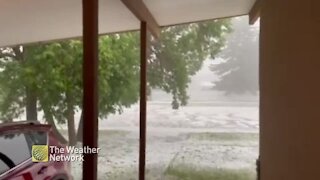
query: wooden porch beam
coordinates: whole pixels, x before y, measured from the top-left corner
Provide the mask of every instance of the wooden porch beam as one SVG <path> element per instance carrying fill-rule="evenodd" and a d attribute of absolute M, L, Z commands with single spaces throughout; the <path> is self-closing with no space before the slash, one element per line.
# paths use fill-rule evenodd
<path fill-rule="evenodd" d="M 252 25 L 257 21 L 260 16 L 261 9 L 262 3 L 263 0 L 256 0 L 256 1 L 251 9 L 249 13 L 249 24 Z"/>
<path fill-rule="evenodd" d="M 83 0 L 83 66 L 83 117 L 84 119 L 82 128 L 86 128 L 83 131 L 83 147 L 88 146 L 91 148 L 97 148 L 98 144 L 98 0 Z M 83 179 L 87 180 L 97 180 L 97 154 L 84 154 L 83 171 Z"/>
<path fill-rule="evenodd" d="M 146 22 L 149 30 L 155 38 L 158 38 L 160 35 L 161 29 L 160 27 L 151 13 L 147 7 L 142 0 L 121 0 L 126 7 L 142 22 Z"/>
<path fill-rule="evenodd" d="M 141 22 L 140 37 L 140 89 L 140 116 L 139 137 L 139 141 L 140 139 L 139 146 L 139 180 L 145 180 L 145 174 L 146 152 L 146 132 L 147 126 L 146 128 L 147 106 L 147 50 L 148 40 L 147 23 L 143 21 Z"/>

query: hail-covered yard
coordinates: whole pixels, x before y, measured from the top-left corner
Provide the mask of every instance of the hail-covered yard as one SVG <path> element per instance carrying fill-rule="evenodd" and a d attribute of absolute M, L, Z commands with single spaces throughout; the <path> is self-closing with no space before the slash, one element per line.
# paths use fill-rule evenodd
<path fill-rule="evenodd" d="M 220 180 L 247 180 L 254 179 L 255 167 L 255 161 L 258 156 L 258 105 L 254 102 L 211 102 L 193 103 L 178 110 L 172 110 L 169 103 L 154 103 L 148 103 L 148 117 L 146 167 L 147 180 L 177 180 L 181 179 L 200 180 L 207 180 L 211 179 Z M 138 179 L 138 168 L 139 136 L 138 132 L 139 122 L 139 106 L 137 105 L 125 110 L 121 115 L 113 115 L 104 120 L 100 120 L 99 145 L 101 149 L 99 154 L 98 175 L 100 180 L 133 180 Z M 82 172 L 81 163 L 75 161 L 72 165 L 72 172 L 76 180 L 81 178 Z"/>

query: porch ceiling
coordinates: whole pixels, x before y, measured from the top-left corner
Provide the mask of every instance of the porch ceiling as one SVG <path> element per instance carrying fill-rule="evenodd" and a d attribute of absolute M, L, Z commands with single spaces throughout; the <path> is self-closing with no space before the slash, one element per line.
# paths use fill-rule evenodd
<path fill-rule="evenodd" d="M 0 0 L 0 47 L 12 45 L 38 42 L 77 37 L 82 35 L 82 0 Z M 143 0 L 149 10 L 160 26 L 166 26 L 199 21 L 218 18 L 248 14 L 255 1 L 256 0 Z M 120 0 L 100 0 L 99 19 L 99 33 L 102 34 L 134 30 L 140 29 L 140 22 L 126 7 Z"/>

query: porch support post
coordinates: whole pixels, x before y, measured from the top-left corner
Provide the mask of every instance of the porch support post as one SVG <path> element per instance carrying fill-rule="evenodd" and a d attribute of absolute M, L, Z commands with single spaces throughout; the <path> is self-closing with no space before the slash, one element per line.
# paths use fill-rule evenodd
<path fill-rule="evenodd" d="M 84 129 L 83 142 L 83 147 L 87 146 L 91 148 L 94 148 L 98 146 L 98 0 L 83 0 L 83 119 L 84 117 L 83 125 Z M 97 180 L 97 154 L 84 154 L 83 171 L 83 179 L 87 180 Z"/>
<path fill-rule="evenodd" d="M 320 0 L 262 0 L 260 24 L 261 32 L 260 39 L 260 134 L 261 180 L 313 180 L 320 179 L 319 163 L 320 161 L 320 133 L 319 129 L 320 125 L 320 55 L 319 51 L 320 29 Z"/>
<path fill-rule="evenodd" d="M 139 180 L 145 180 L 145 173 L 146 141 L 146 119 L 147 113 L 146 115 L 147 107 L 147 23 L 144 21 L 141 22 L 140 39 L 140 56 L 141 60 L 140 65 L 140 127 L 139 132 L 140 130 L 139 136 L 140 140 L 139 155 Z"/>

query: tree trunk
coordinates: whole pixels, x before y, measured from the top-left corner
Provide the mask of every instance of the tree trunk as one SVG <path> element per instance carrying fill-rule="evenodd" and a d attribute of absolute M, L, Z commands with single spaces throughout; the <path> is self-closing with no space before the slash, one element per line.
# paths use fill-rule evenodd
<path fill-rule="evenodd" d="M 66 93 L 67 109 L 67 121 L 68 129 L 69 145 L 73 146 L 76 145 L 77 140 L 76 137 L 75 125 L 74 112 L 74 107 L 72 98 L 69 92 Z"/>
<path fill-rule="evenodd" d="M 60 143 L 67 144 L 68 142 L 65 138 L 59 131 L 56 126 L 52 115 L 48 110 L 44 108 L 43 110 L 45 115 L 46 120 L 52 127 L 52 129 L 53 131 Z"/>
<path fill-rule="evenodd" d="M 81 115 L 78 127 L 77 134 L 77 140 L 78 142 L 82 142 L 83 138 L 83 112 L 82 110 Z"/>
<path fill-rule="evenodd" d="M 35 91 L 31 90 L 33 89 L 29 87 L 26 87 L 26 119 L 29 121 L 37 121 L 37 97 Z"/>
<path fill-rule="evenodd" d="M 37 121 L 37 95 L 32 87 L 28 86 L 26 86 L 26 120 L 31 121 Z M 16 46 L 14 47 L 12 47 L 12 49 L 15 55 L 14 56 L 15 60 L 21 63 L 25 63 L 27 60 L 26 56 L 27 50 L 27 48 L 26 47 Z M 22 49 L 24 50 L 21 50 Z"/>

